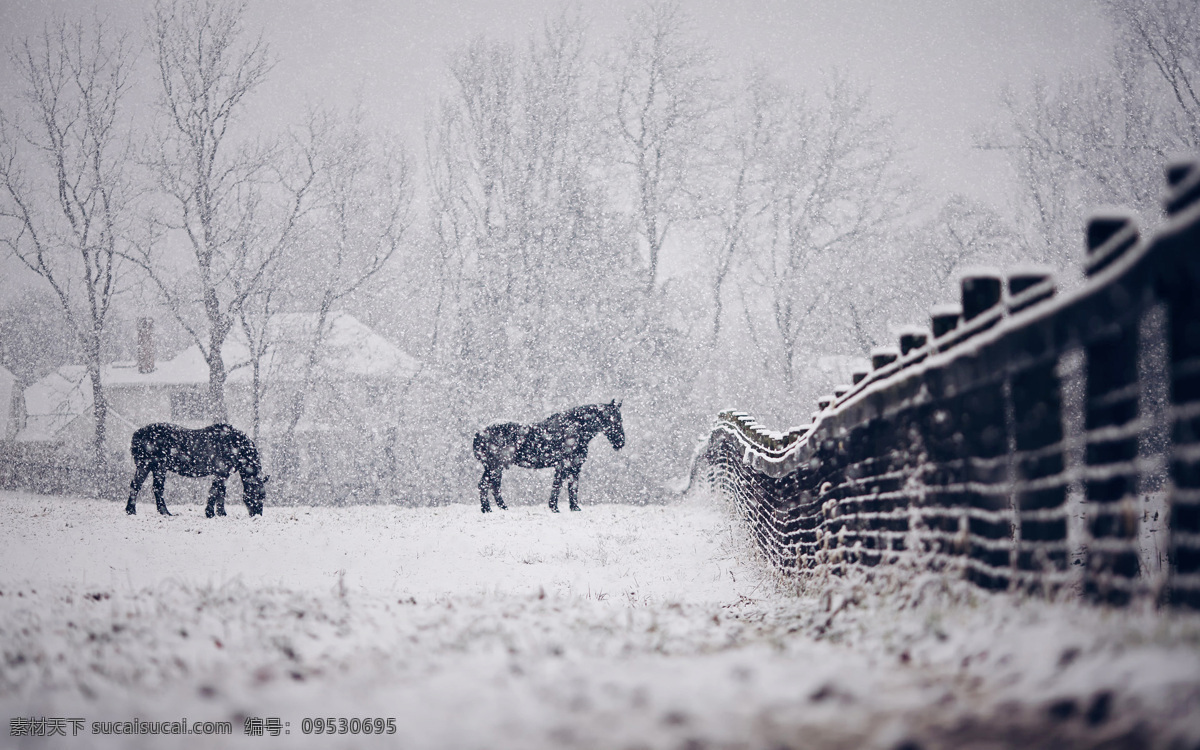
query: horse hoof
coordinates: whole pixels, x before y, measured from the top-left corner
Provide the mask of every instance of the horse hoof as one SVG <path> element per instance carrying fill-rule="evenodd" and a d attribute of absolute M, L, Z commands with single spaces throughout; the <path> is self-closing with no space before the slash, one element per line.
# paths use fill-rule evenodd
<path fill-rule="evenodd" d="M 559 509 L 556 507 L 551 507 L 550 510 L 554 513 L 559 513 Z"/>
<path fill-rule="evenodd" d="M 502 510 L 506 510 L 508 509 L 506 504 L 501 503 L 497 503 L 497 506 Z"/>
<path fill-rule="evenodd" d="M 161 515 L 170 516 L 172 515 L 167 509 L 163 508 L 158 511 Z"/>
<path fill-rule="evenodd" d="M 223 510 L 219 510 L 216 515 L 222 517 L 226 516 L 226 512 Z"/>
<path fill-rule="evenodd" d="M 482 513 L 486 513 L 491 512 L 491 508 L 487 506 L 483 506 L 482 505 L 481 510 Z"/>
<path fill-rule="evenodd" d="M 577 505 L 573 505 L 569 507 L 571 511 L 581 511 L 581 507 Z"/>
<path fill-rule="evenodd" d="M 136 515 L 136 509 L 133 507 L 127 507 L 125 512 L 129 515 Z"/>

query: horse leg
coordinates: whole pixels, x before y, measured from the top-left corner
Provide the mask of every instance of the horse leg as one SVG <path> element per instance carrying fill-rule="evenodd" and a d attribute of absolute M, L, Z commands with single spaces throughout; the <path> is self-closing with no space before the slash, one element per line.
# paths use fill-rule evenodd
<path fill-rule="evenodd" d="M 139 462 L 136 467 L 135 471 L 135 475 L 131 483 L 131 489 L 125 512 L 130 515 L 136 514 L 136 497 L 140 491 L 141 487 L 150 471 L 149 462 Z"/>
<path fill-rule="evenodd" d="M 578 487 L 580 467 L 576 466 L 567 474 L 567 486 L 569 501 L 569 507 L 571 511 L 580 511 L 581 509 L 578 503 Z"/>
<path fill-rule="evenodd" d="M 224 499 L 226 487 L 225 482 L 225 478 L 218 475 L 214 479 L 210 488 L 208 501 L 205 512 L 206 517 L 211 518 L 215 515 L 222 516 L 226 515 L 224 507 Z"/>
<path fill-rule="evenodd" d="M 559 512 L 558 505 L 558 498 L 565 472 L 563 465 L 559 465 L 556 469 L 553 481 L 549 505 L 550 510 L 555 513 Z"/>
<path fill-rule="evenodd" d="M 493 492 L 495 496 L 496 504 L 501 510 L 507 510 L 507 507 L 503 500 L 501 493 L 501 488 L 503 468 L 501 467 L 496 467 L 494 471 L 494 475 Z"/>
<path fill-rule="evenodd" d="M 486 465 L 479 483 L 480 494 L 481 512 L 486 513 L 491 511 L 488 496 L 489 490 L 492 486 L 491 476 L 492 472 L 492 468 Z"/>
<path fill-rule="evenodd" d="M 480 491 L 481 511 L 485 513 L 491 511 L 488 496 L 489 489 L 494 494 L 497 506 L 503 510 L 508 509 L 501 496 L 502 467 L 490 465 L 486 467 L 479 484 Z"/>
<path fill-rule="evenodd" d="M 166 470 L 157 468 L 153 472 L 153 490 L 158 512 L 163 515 L 172 515 L 165 504 L 164 495 Z"/>

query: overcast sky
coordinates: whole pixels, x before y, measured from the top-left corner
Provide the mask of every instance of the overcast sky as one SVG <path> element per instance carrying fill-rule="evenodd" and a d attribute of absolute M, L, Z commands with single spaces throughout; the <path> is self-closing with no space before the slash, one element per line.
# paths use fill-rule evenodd
<path fill-rule="evenodd" d="M 882 107 L 895 112 L 934 193 L 963 192 L 1001 201 L 1006 173 L 998 159 L 972 150 L 972 135 L 996 116 L 998 92 L 1004 83 L 1024 84 L 1038 69 L 1053 75 L 1065 67 L 1094 65 L 1103 55 L 1106 25 L 1093 0 L 692 0 L 682 3 L 724 63 L 740 67 L 758 58 L 792 81 L 814 80 L 823 70 L 839 70 L 872 87 Z M 307 100 L 351 99 L 359 91 L 371 115 L 398 128 L 416 151 L 422 124 L 442 88 L 447 54 L 479 33 L 520 42 L 538 29 L 545 18 L 562 7 L 560 0 L 347 0 L 250 0 L 248 26 L 263 29 L 279 63 L 256 103 L 263 113 L 287 117 Z M 139 31 L 148 2 L 71 0 L 0 0 L 0 26 L 7 44 L 37 30 L 53 14 L 90 14 L 93 8 Z M 602 44 L 620 31 L 637 0 L 579 3 L 590 23 L 593 44 Z"/>

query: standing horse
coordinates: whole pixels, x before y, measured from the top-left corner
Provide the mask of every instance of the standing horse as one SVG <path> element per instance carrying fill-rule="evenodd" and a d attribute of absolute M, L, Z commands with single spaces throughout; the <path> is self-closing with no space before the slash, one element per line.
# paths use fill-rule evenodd
<path fill-rule="evenodd" d="M 580 470 L 587 456 L 589 442 L 602 430 L 616 451 L 623 447 L 625 440 L 619 403 L 614 400 L 609 404 L 583 405 L 554 415 L 531 426 L 510 422 L 493 424 L 476 434 L 473 445 L 474 455 L 484 466 L 484 472 L 479 484 L 482 513 L 491 511 L 487 491 L 492 490 L 498 507 L 507 509 L 501 495 L 501 482 L 503 469 L 513 465 L 534 469 L 556 467 L 549 503 L 550 511 L 558 512 L 558 496 L 563 480 L 567 482 L 570 509 L 578 512 L 578 482 Z"/>
<path fill-rule="evenodd" d="M 131 451 L 136 468 L 126 509 L 129 515 L 136 514 L 135 499 L 148 473 L 154 473 L 153 488 L 158 513 L 171 516 L 162 497 L 168 470 L 187 477 L 215 476 L 210 489 L 205 515 L 210 518 L 216 515 L 225 516 L 225 483 L 231 472 L 236 470 L 242 479 L 243 499 L 251 516 L 262 514 L 267 476 L 263 474 L 258 450 L 251 439 L 228 424 L 216 424 L 200 429 L 189 429 L 170 424 L 150 424 L 135 431 L 131 443 Z"/>

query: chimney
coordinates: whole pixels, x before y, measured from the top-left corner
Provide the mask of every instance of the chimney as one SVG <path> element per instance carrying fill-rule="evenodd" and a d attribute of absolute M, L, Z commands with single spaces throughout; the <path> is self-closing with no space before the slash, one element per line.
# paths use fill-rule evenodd
<path fill-rule="evenodd" d="M 138 372 L 144 374 L 152 373 L 155 369 L 155 353 L 153 323 L 153 318 L 145 317 L 138 319 L 137 329 L 138 337 L 138 351 L 137 358 Z"/>

